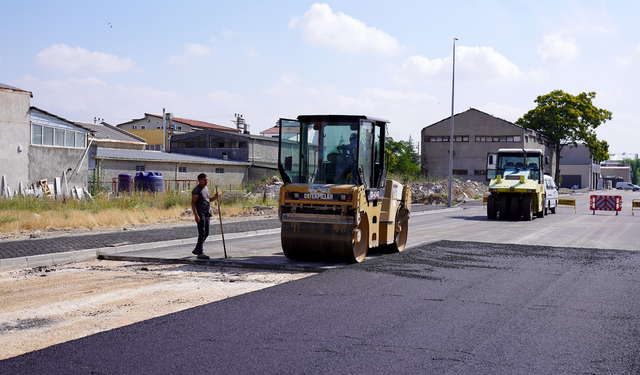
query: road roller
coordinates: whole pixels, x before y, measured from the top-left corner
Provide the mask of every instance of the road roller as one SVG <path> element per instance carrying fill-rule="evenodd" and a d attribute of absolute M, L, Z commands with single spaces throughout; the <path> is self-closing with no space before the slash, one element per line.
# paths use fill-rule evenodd
<path fill-rule="evenodd" d="M 284 183 L 279 193 L 279 218 L 281 222 L 281 241 L 285 256 L 290 259 L 342 263 L 362 262 L 370 248 L 378 248 L 382 251 L 395 252 L 403 251 L 406 246 L 411 205 L 411 192 L 408 186 L 387 178 L 385 166 L 385 138 L 389 121 L 360 115 L 302 115 L 294 119 L 279 119 L 279 143 L 278 168 Z"/>

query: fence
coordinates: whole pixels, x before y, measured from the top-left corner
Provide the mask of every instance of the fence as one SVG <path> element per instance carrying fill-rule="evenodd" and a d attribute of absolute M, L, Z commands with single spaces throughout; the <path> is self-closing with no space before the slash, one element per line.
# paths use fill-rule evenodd
<path fill-rule="evenodd" d="M 198 180 L 176 180 L 164 179 L 162 185 L 163 192 L 178 191 L 176 192 L 185 191 L 189 192 L 198 185 Z M 118 192 L 118 185 L 119 181 L 117 177 L 114 177 L 111 182 L 92 183 L 94 190 L 96 185 L 104 191 L 109 191 L 112 193 Z M 239 186 L 235 186 L 231 185 L 225 186 L 209 183 L 208 185 L 211 191 L 214 191 L 216 186 L 221 190 L 226 192 L 237 191 L 245 191 L 249 188 L 249 184 L 243 184 Z M 132 178 L 129 183 L 126 184 L 127 187 L 125 191 L 131 193 L 134 189 L 134 181 Z"/>

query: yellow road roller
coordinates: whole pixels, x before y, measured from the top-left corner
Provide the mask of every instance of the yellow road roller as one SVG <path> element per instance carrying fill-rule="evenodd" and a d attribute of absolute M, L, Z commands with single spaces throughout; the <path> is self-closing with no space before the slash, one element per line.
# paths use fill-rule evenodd
<path fill-rule="evenodd" d="M 408 186 L 387 178 L 385 166 L 385 138 L 388 121 L 360 115 L 302 115 L 294 119 L 279 119 L 279 143 L 278 168 L 284 183 L 279 193 L 279 217 L 282 226 L 281 240 L 284 253 L 289 259 L 334 262 L 362 262 L 370 248 L 380 248 L 385 251 L 403 251 L 406 246 L 411 205 L 411 192 Z"/>

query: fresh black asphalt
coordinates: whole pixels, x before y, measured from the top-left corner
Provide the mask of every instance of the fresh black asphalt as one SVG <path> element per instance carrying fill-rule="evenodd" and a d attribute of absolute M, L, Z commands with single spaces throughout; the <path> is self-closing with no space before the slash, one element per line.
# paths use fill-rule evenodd
<path fill-rule="evenodd" d="M 396 254 L 374 257 L 362 263 L 328 271 L 306 278 L 97 334 L 5 360 L 0 362 L 0 374 L 440 374 L 640 374 L 640 254 L 632 252 L 442 241 Z"/>

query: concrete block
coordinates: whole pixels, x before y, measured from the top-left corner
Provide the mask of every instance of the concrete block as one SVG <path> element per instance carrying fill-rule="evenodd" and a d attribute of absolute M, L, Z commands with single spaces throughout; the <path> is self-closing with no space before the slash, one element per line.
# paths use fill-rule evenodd
<path fill-rule="evenodd" d="M 54 181 L 55 191 L 55 195 L 56 199 L 59 199 L 63 197 L 61 181 L 60 177 L 56 177 Z"/>
<path fill-rule="evenodd" d="M 98 256 L 101 255 L 108 255 L 117 254 L 117 248 L 111 247 L 107 247 L 103 248 L 95 249 Z"/>
<path fill-rule="evenodd" d="M 36 267 L 49 266 L 53 266 L 54 264 L 53 259 L 51 254 L 45 254 L 41 255 L 27 256 L 27 265 L 29 268 Z"/>
<path fill-rule="evenodd" d="M 132 245 L 126 245 L 115 247 L 113 248 L 116 249 L 116 253 L 118 253 L 127 252 L 135 250 L 135 245 L 131 244 Z"/>
<path fill-rule="evenodd" d="M 8 271 L 17 269 L 28 268 L 27 262 L 27 258 L 23 257 L 19 257 L 21 258 L 16 258 L 0 259 L 0 272 Z"/>
<path fill-rule="evenodd" d="M 7 184 L 6 179 L 6 175 L 2 175 L 0 185 L 0 196 L 6 196 L 6 190 Z"/>
<path fill-rule="evenodd" d="M 154 243 L 140 243 L 142 244 L 137 244 L 133 245 L 134 249 L 132 250 L 141 250 L 154 248 Z"/>
<path fill-rule="evenodd" d="M 97 259 L 97 251 L 94 249 L 88 249 L 90 250 L 86 250 L 74 251 L 76 261 L 81 261 Z"/>
<path fill-rule="evenodd" d="M 76 261 L 76 256 L 74 251 L 68 251 L 70 252 L 65 252 L 50 254 L 54 265 L 60 264 L 71 263 Z"/>

